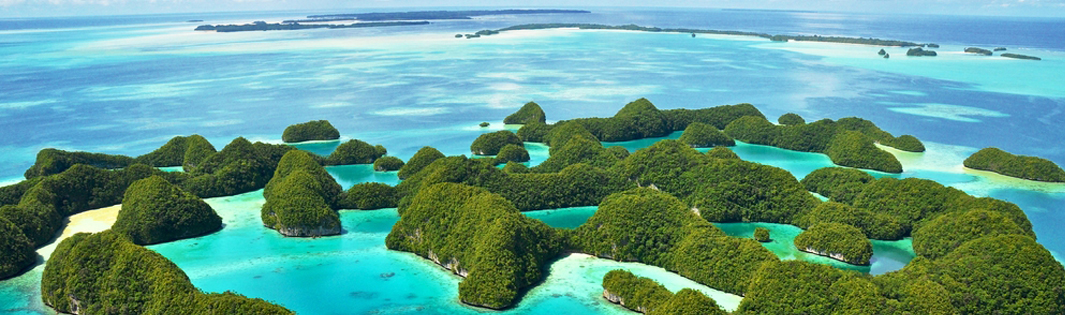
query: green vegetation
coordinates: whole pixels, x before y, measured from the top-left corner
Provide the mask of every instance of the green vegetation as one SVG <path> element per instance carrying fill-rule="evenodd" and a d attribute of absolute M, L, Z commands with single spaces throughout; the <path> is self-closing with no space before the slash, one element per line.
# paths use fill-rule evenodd
<path fill-rule="evenodd" d="M 596 213 L 572 233 L 571 242 L 576 250 L 598 256 L 623 261 L 635 261 L 663 267 L 698 282 L 735 294 L 743 294 L 751 275 L 762 262 L 777 261 L 777 257 L 760 245 L 757 241 L 730 237 L 700 218 L 683 203 L 672 195 L 649 188 L 638 188 L 611 195 L 604 199 Z"/>
<path fill-rule="evenodd" d="M 878 52 L 878 55 L 882 56 L 886 56 L 887 54 L 887 53 L 884 49 L 880 49 Z"/>
<path fill-rule="evenodd" d="M 157 175 L 131 183 L 127 190 L 122 201 L 122 208 L 112 228 L 116 233 L 127 235 L 132 242 L 139 245 L 148 245 L 204 235 L 220 230 L 223 226 L 221 217 L 203 200 L 181 189 Z"/>
<path fill-rule="evenodd" d="M 404 166 L 399 169 L 398 176 L 399 179 L 406 179 L 412 175 L 413 175 L 436 160 L 445 157 L 442 153 L 436 149 L 428 146 L 425 146 L 420 149 L 410 158 Z"/>
<path fill-rule="evenodd" d="M 218 151 L 204 137 L 197 135 L 192 135 L 187 137 L 179 136 L 173 138 L 161 147 L 147 154 L 138 156 L 134 162 L 156 167 L 163 167 L 182 166 L 185 171 L 191 170 L 198 166 L 203 160 Z"/>
<path fill-rule="evenodd" d="M 710 125 L 699 122 L 693 122 L 686 128 L 681 136 L 678 140 L 694 148 L 701 148 L 723 146 L 735 146 L 734 140 L 725 135 L 722 131 Z"/>
<path fill-rule="evenodd" d="M 470 148 L 473 153 L 479 155 L 496 155 L 505 146 L 510 145 L 514 145 L 523 147 L 523 141 L 515 134 L 507 129 L 490 133 L 482 134 L 471 144 Z"/>
<path fill-rule="evenodd" d="M 1027 60 L 1041 60 L 1041 58 L 1033 56 L 1024 55 L 1011 53 L 1003 53 L 999 56 L 1009 58 Z"/>
<path fill-rule="evenodd" d="M 380 145 L 373 146 L 361 140 L 353 139 L 338 146 L 325 161 L 325 164 L 330 165 L 370 164 L 379 158 L 387 154 L 387 149 Z"/>
<path fill-rule="evenodd" d="M 386 208 L 393 208 L 397 206 L 398 198 L 396 188 L 382 183 L 369 182 L 354 185 L 344 194 L 338 202 L 338 208 L 343 209 L 355 209 L 368 210 Z"/>
<path fill-rule="evenodd" d="M 789 260 L 763 264 L 752 278 L 748 291 L 735 314 L 877 314 L 888 313 L 885 305 L 888 301 L 881 295 L 878 288 L 866 277 L 862 277 L 853 272 L 840 270 L 826 265 L 816 264 L 798 260 Z"/>
<path fill-rule="evenodd" d="M 373 166 L 375 171 L 381 172 L 388 171 L 398 171 L 404 166 L 404 162 L 400 159 L 396 157 L 392 156 L 383 156 L 374 161 Z"/>
<path fill-rule="evenodd" d="M 327 120 L 317 120 L 291 125 L 285 128 L 282 137 L 283 141 L 287 143 L 291 143 L 315 140 L 334 140 L 339 139 L 340 135 L 338 130 Z"/>
<path fill-rule="evenodd" d="M 0 257 L 0 280 L 6 279 L 18 274 L 33 265 L 36 261 L 37 255 L 31 242 L 22 232 L 17 226 L 0 215 L 0 253 L 4 253 Z"/>
<path fill-rule="evenodd" d="M 540 221 L 525 217 L 507 199 L 479 188 L 453 183 L 442 183 L 422 188 L 408 205 L 401 205 L 400 219 L 386 239 L 388 249 L 408 251 L 431 260 L 466 278 L 459 285 L 459 297 L 462 302 L 477 306 L 498 309 L 512 305 L 524 289 L 542 280 L 545 275 L 543 271 L 549 261 L 557 257 L 563 249 L 563 241 L 556 231 Z M 434 163 L 447 162 L 443 160 Z"/>
<path fill-rule="evenodd" d="M 675 140 L 662 140 L 645 149 L 638 150 L 612 168 L 619 176 L 635 181 L 637 185 L 648 187 L 652 186 L 674 195 L 689 205 L 704 218 L 713 222 L 742 222 L 751 221 L 760 222 L 791 223 L 800 214 L 813 208 L 819 202 L 786 170 L 770 166 L 733 159 L 713 159 Z"/>
<path fill-rule="evenodd" d="M 529 173 L 529 168 L 525 164 L 517 162 L 507 162 L 502 169 L 504 173 L 511 174 L 522 174 Z"/>
<path fill-rule="evenodd" d="M 181 180 L 177 184 L 186 190 L 202 198 L 234 195 L 252 191 L 263 188 L 270 179 L 277 164 L 284 152 L 297 150 L 285 145 L 273 145 L 258 143 L 253 144 L 242 137 L 238 137 L 228 144 L 218 153 L 210 155 L 188 173 L 174 176 L 181 176 Z"/>
<path fill-rule="evenodd" d="M 740 160 L 740 157 L 734 152 L 730 149 L 726 147 L 714 147 L 714 148 L 706 152 L 707 156 L 714 159 L 725 159 Z"/>
<path fill-rule="evenodd" d="M 622 147 L 604 148 L 601 143 L 593 139 L 589 139 L 583 136 L 575 136 L 574 138 L 566 142 L 565 145 L 551 147 L 552 151 L 548 159 L 543 162 L 532 169 L 532 171 L 542 173 L 557 172 L 568 166 L 581 163 L 601 168 L 607 168 L 615 164 L 629 155 L 628 151 Z M 556 128 L 561 130 L 567 128 Z"/>
<path fill-rule="evenodd" d="M 38 152 L 35 163 L 26 171 L 24 175 L 28 180 L 37 177 L 58 174 L 77 164 L 82 164 L 105 169 L 114 169 L 126 167 L 135 163 L 134 159 L 126 156 L 84 152 L 73 152 L 47 148 Z"/>
<path fill-rule="evenodd" d="M 202 294 L 190 281 L 185 273 L 174 264 L 158 253 L 135 244 L 119 233 L 106 231 L 98 234 L 79 233 L 60 243 L 45 267 L 41 284 L 41 292 L 44 303 L 63 313 L 102 314 L 148 314 L 171 313 L 194 314 L 293 314 L 289 310 L 260 299 L 251 299 L 233 293 L 215 294 Z"/>
<path fill-rule="evenodd" d="M 516 112 L 507 116 L 504 120 L 504 124 L 519 124 L 542 123 L 546 123 L 546 117 L 545 113 L 537 103 L 533 102 L 529 102 L 524 105 Z"/>
<path fill-rule="evenodd" d="M 728 314 L 719 307 L 715 301 L 698 291 L 685 288 L 674 294 L 660 284 L 649 278 L 639 277 L 627 271 L 618 269 L 608 272 L 603 279 L 604 297 L 614 303 L 618 303 L 631 310 L 647 314 L 680 315 Z"/>
<path fill-rule="evenodd" d="M 490 123 L 486 122 L 483 122 L 479 124 L 479 127 L 485 128 L 490 126 Z"/>
<path fill-rule="evenodd" d="M 1006 51 L 1007 49 L 1008 48 L 1001 47 L 997 47 L 992 50 L 996 52 L 1001 51 Z"/>
<path fill-rule="evenodd" d="M 817 223 L 797 236 L 794 240 L 795 246 L 803 251 L 813 253 L 856 265 L 868 265 L 872 254 L 872 245 L 860 229 L 846 224 L 836 223 Z"/>
<path fill-rule="evenodd" d="M 1051 182 L 1065 182 L 1065 170 L 1051 161 L 1037 157 L 1017 155 L 1012 154 L 997 148 L 991 148 L 983 149 L 973 154 L 964 161 L 964 166 L 975 169 L 989 171 L 1008 176 L 1031 180 Z"/>
<path fill-rule="evenodd" d="M 907 52 L 907 56 L 915 56 L 919 57 L 924 56 L 937 56 L 937 52 L 930 50 L 925 50 L 920 47 L 915 47 L 917 48 L 910 48 Z"/>
<path fill-rule="evenodd" d="M 604 297 L 614 303 L 618 303 L 627 308 L 634 311 L 644 313 L 657 309 L 659 305 L 672 297 L 673 293 L 660 284 L 649 278 L 638 277 L 630 272 L 618 269 L 610 271 L 604 276 L 602 284 L 604 290 Z"/>
<path fill-rule="evenodd" d="M 339 217 L 334 208 L 337 204 L 341 188 L 322 166 L 316 163 L 308 152 L 295 150 L 286 153 L 279 163 L 274 175 L 266 187 L 263 194 L 266 200 L 261 212 L 262 221 L 266 227 L 273 228 L 285 236 L 312 237 L 340 234 L 341 230 Z"/>
<path fill-rule="evenodd" d="M 548 133 L 553 129 L 553 125 L 548 125 L 544 123 L 531 122 L 526 124 L 525 124 L 520 128 L 516 134 L 525 142 L 546 142 Z"/>
<path fill-rule="evenodd" d="M 856 208 L 846 204 L 831 201 L 822 203 L 801 217 L 795 222 L 798 227 L 806 229 L 821 223 L 837 223 L 849 225 L 860 229 L 866 238 L 884 240 L 899 240 L 905 236 L 902 227 L 895 217 L 884 213 L 877 213 L 861 208 Z"/>
<path fill-rule="evenodd" d="M 837 167 L 826 167 L 814 171 L 803 178 L 801 182 L 807 190 L 820 194 L 834 201 L 850 204 L 853 200 L 864 188 L 866 184 L 875 180 L 875 178 L 862 170 Z"/>
<path fill-rule="evenodd" d="M 992 51 L 985 49 L 974 47 L 967 47 L 969 48 L 965 48 L 964 52 L 967 53 L 979 54 L 981 55 L 990 56 L 993 54 Z"/>
<path fill-rule="evenodd" d="M 701 292 L 688 288 L 684 288 L 679 291 L 669 299 L 662 303 L 655 309 L 648 313 L 651 315 L 726 315 L 728 313 L 720 308 L 714 300 Z"/>
<path fill-rule="evenodd" d="M 760 242 L 767 242 L 771 241 L 770 232 L 768 229 L 761 227 L 757 227 L 755 230 L 754 235 L 754 239 Z"/>
<path fill-rule="evenodd" d="M 968 241 L 983 237 L 1002 235 L 1025 235 L 1024 231 L 1020 228 L 1009 218 L 999 213 L 976 209 L 957 215 L 942 215 L 919 226 L 913 233 L 913 248 L 915 253 L 921 256 L 934 259 L 944 256 Z"/>
<path fill-rule="evenodd" d="M 725 129 L 726 134 L 738 140 L 755 144 L 768 145 L 792 150 L 823 153 L 829 156 L 834 163 L 845 166 L 864 168 L 893 173 L 900 173 L 902 169 L 901 165 L 894 156 L 875 147 L 874 142 L 876 142 L 902 150 L 916 152 L 924 151 L 923 145 L 915 137 L 903 135 L 897 138 L 883 131 L 867 120 L 856 118 L 844 118 L 837 121 L 826 119 L 807 124 L 783 125 L 774 125 L 764 118 L 752 117 L 742 117 L 729 124 Z"/>
<path fill-rule="evenodd" d="M 802 117 L 797 114 L 793 113 L 786 113 L 778 118 L 778 123 L 781 125 L 801 125 L 806 123 Z M 882 52 L 881 55 L 885 55 Z M 883 52 L 883 50 L 880 51 Z"/>
<path fill-rule="evenodd" d="M 520 162 L 518 163 L 528 162 L 530 158 L 528 151 L 523 147 L 518 145 L 512 144 L 508 144 L 500 150 L 496 156 L 495 161 L 496 164 L 504 164 L 510 162 Z"/>

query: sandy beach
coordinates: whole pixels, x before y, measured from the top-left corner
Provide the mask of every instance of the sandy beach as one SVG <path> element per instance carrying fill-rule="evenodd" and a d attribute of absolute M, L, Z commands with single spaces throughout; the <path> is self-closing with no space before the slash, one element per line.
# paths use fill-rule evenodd
<path fill-rule="evenodd" d="M 55 241 L 37 250 L 36 252 L 47 259 L 52 253 L 60 242 L 69 237 L 77 233 L 85 232 L 90 233 L 100 232 L 109 229 L 115 222 L 118 214 L 121 209 L 121 204 L 108 207 L 85 211 L 68 217 L 68 222 Z"/>

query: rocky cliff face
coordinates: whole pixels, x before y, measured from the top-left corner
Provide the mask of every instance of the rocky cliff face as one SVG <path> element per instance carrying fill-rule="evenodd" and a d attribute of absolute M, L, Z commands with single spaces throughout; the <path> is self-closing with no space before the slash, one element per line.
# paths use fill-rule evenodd
<path fill-rule="evenodd" d="M 316 227 L 299 226 L 293 227 L 282 227 L 278 226 L 277 231 L 283 235 L 289 237 L 312 237 L 325 236 L 338 235 L 342 232 L 340 226 L 330 227 L 324 227 L 320 226 Z"/>

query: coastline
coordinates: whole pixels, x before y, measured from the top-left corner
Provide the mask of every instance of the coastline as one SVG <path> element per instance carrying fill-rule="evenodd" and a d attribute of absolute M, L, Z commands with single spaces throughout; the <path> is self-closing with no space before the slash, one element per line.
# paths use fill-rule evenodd
<path fill-rule="evenodd" d="M 48 244 L 36 250 L 36 252 L 47 260 L 55 250 L 59 243 L 77 233 L 95 233 L 110 229 L 117 219 L 118 214 L 121 209 L 121 204 L 112 206 L 85 211 L 72 215 L 67 218 L 67 223 L 63 229 L 59 232 L 55 240 Z"/>

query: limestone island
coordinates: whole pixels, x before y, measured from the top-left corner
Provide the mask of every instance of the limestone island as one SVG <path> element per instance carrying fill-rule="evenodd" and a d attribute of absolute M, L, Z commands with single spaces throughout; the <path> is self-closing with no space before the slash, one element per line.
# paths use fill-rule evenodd
<path fill-rule="evenodd" d="M 965 53 L 979 54 L 980 55 L 989 56 L 993 55 L 993 52 L 989 50 L 975 47 L 969 47 L 964 50 Z"/>
<path fill-rule="evenodd" d="M 868 265 L 873 252 L 871 243 L 860 229 L 850 225 L 838 223 L 818 223 L 798 235 L 794 240 L 795 246 L 802 251 L 828 257 L 843 262 L 856 265 Z"/>
<path fill-rule="evenodd" d="M 334 140 L 339 139 L 340 135 L 338 130 L 327 120 L 317 120 L 291 125 L 285 128 L 282 136 L 282 140 L 287 143 L 293 143 L 317 140 Z"/>
<path fill-rule="evenodd" d="M 1001 47 L 997 47 L 992 50 L 996 52 L 1001 51 L 1006 51 L 1007 49 L 1008 48 Z"/>
<path fill-rule="evenodd" d="M 172 184 L 160 176 L 153 176 L 132 183 L 125 192 L 122 202 L 122 207 L 114 224 L 111 229 L 117 233 L 125 235 L 136 245 L 147 245 L 173 241 L 212 233 L 222 229 L 222 219 L 209 205 L 200 198 Z"/>
<path fill-rule="evenodd" d="M 770 232 L 768 229 L 761 227 L 757 227 L 754 232 L 754 236 L 753 234 L 754 239 L 758 241 L 763 243 L 771 241 Z"/>
<path fill-rule="evenodd" d="M 521 107 L 517 112 L 507 116 L 504 120 L 504 124 L 517 124 L 540 123 L 546 123 L 546 117 L 545 113 L 537 103 L 533 102 L 528 102 Z"/>
<path fill-rule="evenodd" d="M 464 278 L 457 285 L 459 302 L 497 310 L 512 307 L 530 289 L 544 281 L 551 262 L 568 253 L 581 253 L 607 259 L 658 266 L 703 285 L 743 297 L 736 314 L 782 314 L 800 310 L 813 314 L 986 314 L 1061 314 L 1064 307 L 1065 268 L 1035 238 L 1031 222 L 1016 204 L 992 198 L 978 198 L 931 180 L 872 176 L 860 170 L 835 167 L 815 170 L 800 181 L 786 169 L 742 160 L 724 146 L 704 153 L 679 140 L 663 139 L 632 152 L 622 147 L 605 147 L 603 142 L 662 137 L 700 123 L 722 130 L 729 137 L 828 154 L 836 162 L 872 166 L 897 160 L 857 157 L 876 152 L 875 142 L 911 150 L 925 149 L 914 137 L 896 137 L 857 117 L 788 125 L 775 125 L 751 104 L 693 109 L 660 110 L 644 98 L 625 105 L 612 117 L 571 119 L 552 124 L 529 122 L 516 135 L 522 140 L 547 143 L 551 156 L 533 168 L 510 161 L 500 170 L 495 159 L 448 156 L 425 146 L 399 169 L 400 184 L 361 183 L 344 192 L 323 166 L 375 162 L 386 154 L 385 148 L 352 139 L 325 158 L 287 145 L 262 143 L 236 138 L 216 153 L 189 137 L 175 138 L 146 158 L 83 152 L 43 151 L 24 182 L 0 188 L 0 278 L 28 271 L 36 261 L 34 249 L 47 245 L 62 228 L 67 215 L 123 203 L 126 192 L 141 197 L 139 180 L 161 184 L 160 179 L 199 198 L 236 195 L 262 189 L 266 202 L 260 214 L 264 225 L 285 235 L 314 237 L 344 232 L 336 212 L 341 209 L 395 208 L 399 218 L 384 241 L 388 249 L 413 253 Z M 134 243 L 127 234 L 107 231 L 94 234 L 78 234 L 59 243 L 44 269 L 41 284 L 43 302 L 63 313 L 104 313 L 120 310 L 136 313 L 291 313 L 279 306 L 229 293 L 200 293 L 179 268 L 159 254 Z M 710 222 L 760 222 L 797 225 L 808 229 L 795 240 L 798 247 L 862 264 L 868 239 L 913 239 L 915 258 L 899 271 L 873 276 L 800 260 L 783 260 L 754 239 L 730 236 Z M 690 309 L 702 314 L 715 312 L 712 301 L 688 290 L 668 295 L 651 282 L 615 272 L 604 284 L 604 296 L 633 309 L 669 313 Z M 576 229 L 553 228 L 520 212 L 525 211 L 596 205 L 598 210 Z M 188 172 L 166 173 L 144 163 L 170 164 L 199 159 Z M 499 151 L 519 151 L 509 142 Z M 831 199 L 822 203 L 810 191 Z"/>
<path fill-rule="evenodd" d="M 1003 53 L 999 56 L 1009 58 L 1027 60 L 1041 60 L 1041 58 L 1032 56 L 1018 54 L 1010 53 Z"/>
<path fill-rule="evenodd" d="M 373 162 L 373 166 L 375 171 L 383 172 L 388 171 L 397 171 L 404 166 L 404 162 L 400 159 L 396 157 L 392 156 L 384 156 L 379 158 Z"/>
<path fill-rule="evenodd" d="M 915 47 L 917 48 L 912 48 L 908 50 L 906 55 L 909 56 L 914 56 L 918 57 L 925 56 L 933 56 L 931 57 L 937 56 L 937 52 L 930 50 L 925 50 L 920 47 Z"/>
<path fill-rule="evenodd" d="M 470 150 L 477 155 L 497 155 L 504 146 L 513 145 L 520 147 L 524 147 L 523 141 L 513 132 L 506 130 L 503 130 L 480 135 L 471 145 Z"/>
<path fill-rule="evenodd" d="M 719 307 L 715 301 L 701 292 L 687 288 L 680 290 L 675 294 L 662 285 L 649 278 L 639 277 L 626 270 L 618 269 L 607 272 L 602 281 L 603 290 L 603 297 L 609 301 L 636 312 L 653 315 L 684 314 L 725 315 L 729 313 Z"/>
<path fill-rule="evenodd" d="M 1031 180 L 1049 182 L 1065 182 L 1065 170 L 1053 162 L 1046 159 L 1031 156 L 1015 155 L 997 148 L 989 147 L 980 150 L 973 154 L 964 161 L 964 166 L 973 169 L 989 171 L 1012 177 Z"/>

